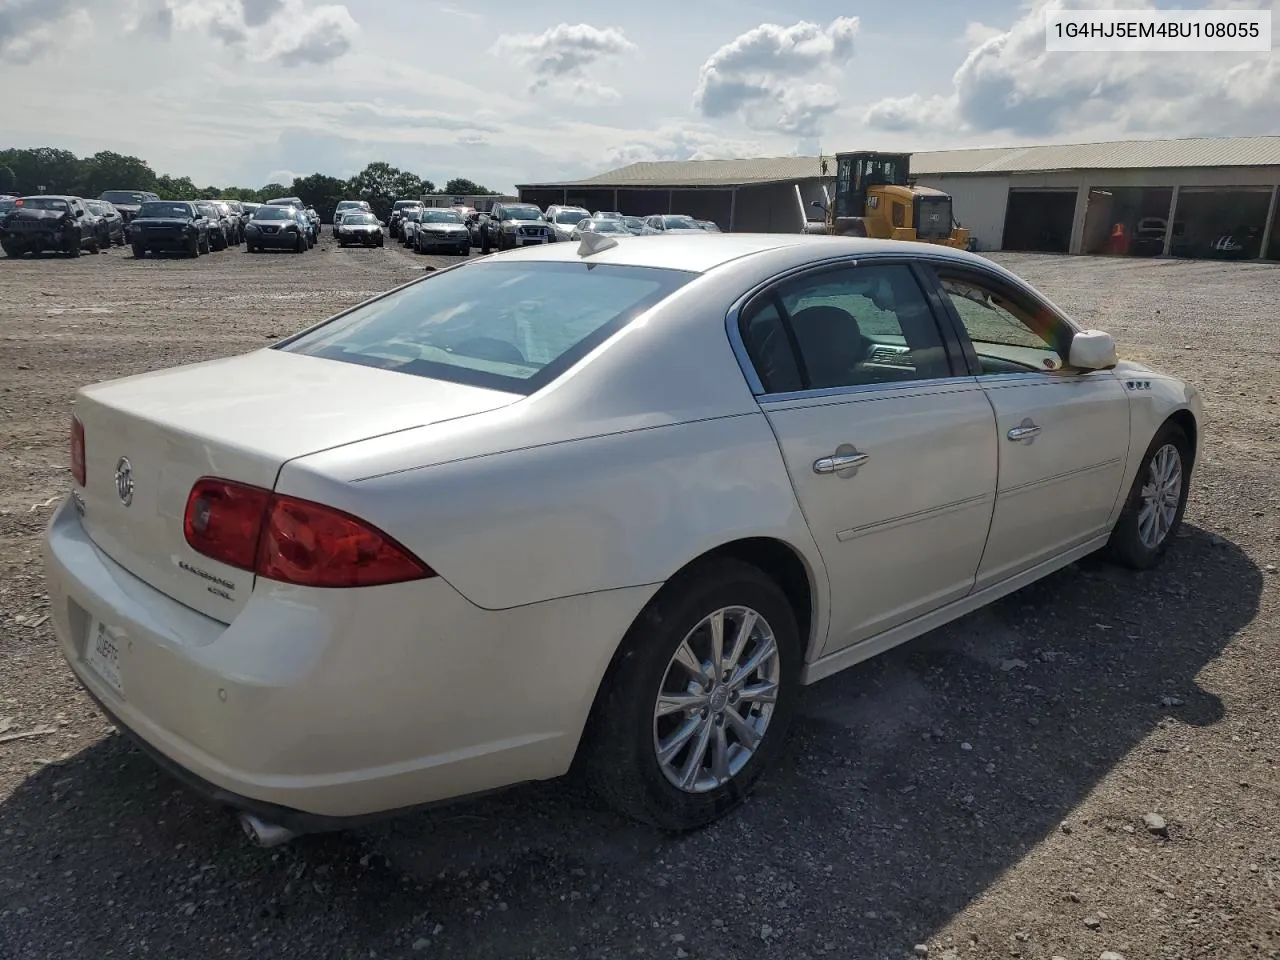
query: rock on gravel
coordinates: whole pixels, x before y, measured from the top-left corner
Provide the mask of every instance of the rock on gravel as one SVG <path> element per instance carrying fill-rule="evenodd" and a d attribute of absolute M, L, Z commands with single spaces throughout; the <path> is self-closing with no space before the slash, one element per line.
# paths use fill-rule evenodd
<path fill-rule="evenodd" d="M 1167 826 L 1165 818 L 1155 813 L 1148 813 L 1143 818 L 1144 825 L 1149 832 L 1156 835 L 1167 836 Z"/>

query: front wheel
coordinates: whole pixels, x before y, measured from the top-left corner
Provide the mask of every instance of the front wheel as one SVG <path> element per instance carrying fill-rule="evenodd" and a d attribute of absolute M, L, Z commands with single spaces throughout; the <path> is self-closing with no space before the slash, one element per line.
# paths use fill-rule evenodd
<path fill-rule="evenodd" d="M 803 655 L 795 613 L 781 588 L 760 569 L 734 559 L 701 563 L 670 580 L 631 627 L 611 665 L 594 704 L 577 761 L 595 791 L 623 814 L 668 830 L 687 831 L 710 823 L 740 803 L 782 748 L 794 707 Z"/>
<path fill-rule="evenodd" d="M 1143 570 L 1156 566 L 1164 556 L 1182 521 L 1189 493 L 1193 448 L 1187 434 L 1175 423 L 1166 421 L 1149 445 L 1129 493 L 1125 506 L 1108 542 L 1107 551 L 1114 561 L 1134 569 Z"/>
<path fill-rule="evenodd" d="M 144 245 L 139 243 L 132 243 L 132 252 L 135 259 L 141 259 L 145 257 L 146 249 Z"/>

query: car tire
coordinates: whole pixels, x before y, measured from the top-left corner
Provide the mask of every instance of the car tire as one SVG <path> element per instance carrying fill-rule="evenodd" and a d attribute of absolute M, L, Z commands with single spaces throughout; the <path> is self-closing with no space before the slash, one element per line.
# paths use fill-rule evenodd
<path fill-rule="evenodd" d="M 1146 450 L 1127 497 L 1124 508 L 1113 530 L 1106 548 L 1108 556 L 1117 563 L 1135 570 L 1148 570 L 1159 564 L 1181 525 L 1188 497 L 1195 449 L 1184 431 L 1177 423 L 1168 420 L 1158 431 Z"/>
<path fill-rule="evenodd" d="M 209 236 L 207 234 L 202 238 L 198 237 L 197 242 L 201 254 L 209 254 L 212 249 L 212 242 Z"/>
<path fill-rule="evenodd" d="M 294 253 L 299 254 L 305 253 L 309 248 L 307 240 L 304 235 L 299 234 L 295 244 Z"/>
<path fill-rule="evenodd" d="M 98 254 L 100 251 L 99 239 L 95 236 L 91 236 L 87 241 L 85 248 L 90 254 Z"/>
<path fill-rule="evenodd" d="M 730 558 L 697 563 L 668 582 L 632 625 L 613 659 L 596 699 L 574 764 L 597 794 L 624 815 L 675 833 L 696 829 L 719 818 L 743 801 L 782 748 L 796 701 L 803 655 L 795 612 L 780 586 L 757 567 Z M 736 653 L 736 665 L 719 683 L 712 676 L 712 620 L 721 616 L 722 664 Z M 751 622 L 744 643 L 738 647 L 738 634 L 746 621 Z M 739 698 L 743 689 L 755 692 L 750 702 Z M 697 675 L 685 663 L 697 662 Z"/>
<path fill-rule="evenodd" d="M 198 237 L 191 239 L 187 246 L 186 253 L 189 258 L 198 259 L 201 255 L 200 245 Z"/>
<path fill-rule="evenodd" d="M 145 257 L 146 249 L 144 245 L 136 243 L 132 244 L 132 251 L 134 259 L 141 259 Z"/>

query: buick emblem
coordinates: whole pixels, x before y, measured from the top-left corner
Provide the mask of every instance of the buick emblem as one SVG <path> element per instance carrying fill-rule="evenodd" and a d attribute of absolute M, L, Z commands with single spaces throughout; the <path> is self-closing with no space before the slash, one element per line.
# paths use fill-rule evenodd
<path fill-rule="evenodd" d="M 116 466 L 115 475 L 116 490 L 121 503 L 127 507 L 133 502 L 134 484 L 131 462 L 126 458 L 121 456 Z"/>

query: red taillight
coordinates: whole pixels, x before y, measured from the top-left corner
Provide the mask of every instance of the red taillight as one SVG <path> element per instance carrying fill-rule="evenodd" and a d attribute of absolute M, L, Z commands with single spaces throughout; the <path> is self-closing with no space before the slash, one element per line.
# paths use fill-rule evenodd
<path fill-rule="evenodd" d="M 204 478 L 196 482 L 189 497 L 183 526 L 188 544 L 203 555 L 273 580 L 306 586 L 330 588 L 381 585 L 436 576 L 432 570 L 381 531 L 344 512 L 309 501 L 277 494 L 261 488 L 215 478 Z"/>
<path fill-rule="evenodd" d="M 85 454 L 85 437 L 83 424 L 77 417 L 73 416 L 71 422 L 71 439 L 70 462 L 72 473 L 77 484 L 82 487 L 86 486 L 87 472 Z"/>
<path fill-rule="evenodd" d="M 198 552 L 231 566 L 254 571 L 257 546 L 265 513 L 270 503 L 271 493 L 265 489 L 212 478 L 202 478 L 196 482 L 189 494 L 184 519 L 184 532 L 188 544 Z"/>

